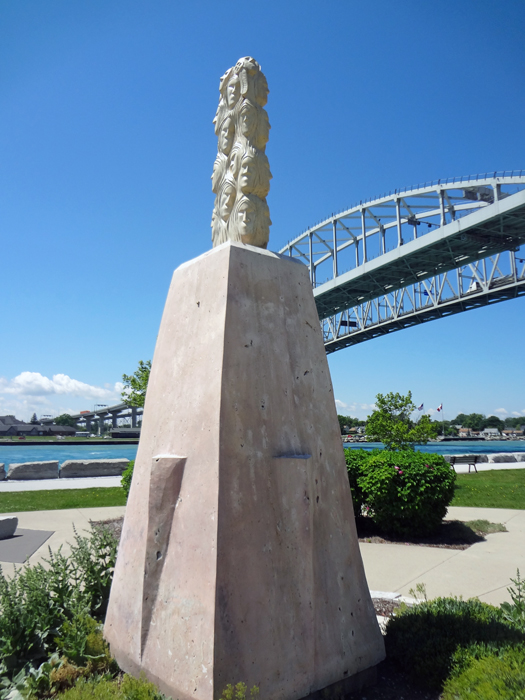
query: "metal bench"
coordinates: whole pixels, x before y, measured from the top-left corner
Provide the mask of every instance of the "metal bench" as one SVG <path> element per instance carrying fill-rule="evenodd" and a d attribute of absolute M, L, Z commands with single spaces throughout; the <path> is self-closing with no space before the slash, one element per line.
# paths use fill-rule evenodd
<path fill-rule="evenodd" d="M 479 463 L 479 455 L 451 455 L 450 460 L 450 465 L 455 469 L 455 464 L 468 464 L 470 474 L 472 466 L 477 474 L 477 469 L 476 464 Z"/>

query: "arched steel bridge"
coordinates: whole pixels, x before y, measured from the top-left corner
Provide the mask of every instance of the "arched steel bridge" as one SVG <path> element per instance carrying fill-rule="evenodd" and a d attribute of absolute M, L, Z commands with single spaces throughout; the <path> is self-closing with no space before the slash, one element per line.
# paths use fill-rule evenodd
<path fill-rule="evenodd" d="M 525 294 L 525 250 L 519 250 L 525 243 L 525 171 L 507 171 L 429 182 L 358 204 L 317 224 L 287 244 L 280 252 L 305 263 L 309 269 L 327 353 L 420 323 Z"/>

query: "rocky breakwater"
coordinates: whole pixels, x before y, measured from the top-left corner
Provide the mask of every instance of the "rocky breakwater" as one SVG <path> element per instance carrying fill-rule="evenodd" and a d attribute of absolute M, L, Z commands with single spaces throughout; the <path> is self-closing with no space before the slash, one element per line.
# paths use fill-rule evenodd
<path fill-rule="evenodd" d="M 41 462 L 10 463 L 7 473 L 7 480 L 29 480 L 52 479 L 57 479 L 59 465 L 58 461 L 39 461 Z"/>
<path fill-rule="evenodd" d="M 129 459 L 95 459 L 93 460 L 66 460 L 59 469 L 59 461 L 49 461 L 18 463 L 9 463 L 7 474 L 4 469 L 4 464 L 0 464 L 0 480 L 6 479 L 10 481 L 35 480 L 66 478 L 98 477 L 107 476 L 121 476 L 123 472 L 129 465 Z"/>
<path fill-rule="evenodd" d="M 120 476 L 129 465 L 128 459 L 101 459 L 99 460 L 67 460 L 61 466 L 59 474 L 60 478 L 75 478 L 88 477 L 111 476 Z"/>

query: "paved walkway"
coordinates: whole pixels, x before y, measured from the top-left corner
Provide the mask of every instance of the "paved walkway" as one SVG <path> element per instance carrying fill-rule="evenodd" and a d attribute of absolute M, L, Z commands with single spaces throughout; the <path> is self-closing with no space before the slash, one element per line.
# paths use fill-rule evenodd
<path fill-rule="evenodd" d="M 121 476 L 104 476 L 100 477 L 72 478 L 32 480 L 0 481 L 0 493 L 7 492 L 16 492 L 46 490 L 79 489 L 88 488 L 121 486 Z"/>
<path fill-rule="evenodd" d="M 428 597 L 447 596 L 478 597 L 483 601 L 497 605 L 510 598 L 507 592 L 511 577 L 515 578 L 517 567 L 525 576 L 525 511 L 521 510 L 450 507 L 447 518 L 466 521 L 482 519 L 505 524 L 509 532 L 488 535 L 485 542 L 478 543 L 465 550 L 456 550 L 427 547 L 386 544 L 361 543 L 360 547 L 369 586 L 372 591 L 409 597 L 409 591 L 419 583 L 425 584 Z M 74 542 L 73 525 L 81 534 L 89 529 L 89 521 L 118 517 L 124 514 L 125 506 L 116 507 L 16 513 L 20 528 L 50 530 L 55 532 L 46 543 L 30 557 L 29 563 L 36 563 L 48 557 L 48 546 L 55 550 L 62 544 L 64 554 L 68 552 L 70 543 Z M 8 576 L 14 571 L 14 564 L 2 563 L 2 569 Z"/>

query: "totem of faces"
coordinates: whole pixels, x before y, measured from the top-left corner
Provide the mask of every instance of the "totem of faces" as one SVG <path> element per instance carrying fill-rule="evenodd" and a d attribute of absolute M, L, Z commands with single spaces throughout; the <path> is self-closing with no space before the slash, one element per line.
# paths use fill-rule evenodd
<path fill-rule="evenodd" d="M 215 206 L 212 221 L 212 238 L 214 246 L 230 239 L 266 248 L 268 242 L 270 221 L 269 212 L 265 199 L 268 193 L 271 176 L 269 164 L 264 152 L 268 139 L 270 126 L 266 112 L 263 108 L 267 101 L 268 85 L 258 63 L 252 57 L 244 57 L 221 77 L 219 106 L 214 120 L 215 132 L 218 137 L 218 152 L 212 173 L 212 190 L 216 193 Z"/>

